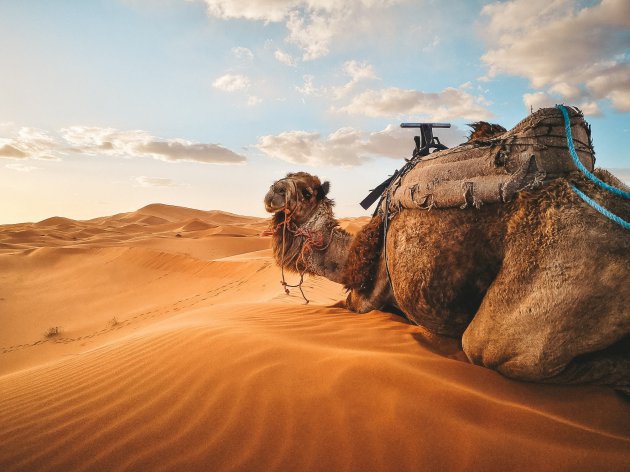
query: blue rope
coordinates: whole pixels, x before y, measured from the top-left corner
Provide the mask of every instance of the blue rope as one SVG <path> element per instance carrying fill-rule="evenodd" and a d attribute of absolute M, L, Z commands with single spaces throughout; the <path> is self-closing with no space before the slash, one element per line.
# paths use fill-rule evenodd
<path fill-rule="evenodd" d="M 622 190 L 612 186 L 601 180 L 589 171 L 581 162 L 575 150 L 572 137 L 570 120 L 567 109 L 564 105 L 555 105 L 562 113 L 564 118 L 567 143 L 573 161 L 579 170 L 590 180 L 597 185 L 614 194 L 630 200 L 630 192 L 626 192 Z"/>
<path fill-rule="evenodd" d="M 622 190 L 612 186 L 601 180 L 589 171 L 581 162 L 575 150 L 572 136 L 570 120 L 567 109 L 564 105 L 555 105 L 562 113 L 564 120 L 568 148 L 573 161 L 577 167 L 587 178 L 600 187 L 614 194 L 623 198 L 630 199 L 630 192 L 626 192 Z M 594 209 L 611 220 L 620 225 L 624 228 L 630 230 L 630 223 L 611 212 L 589 197 L 580 190 L 573 184 L 570 184 L 572 189 L 580 198 Z"/>
<path fill-rule="evenodd" d="M 624 220 L 611 212 L 589 197 L 580 190 L 574 185 L 570 184 L 573 190 L 580 198 L 594 209 L 600 213 L 613 221 L 617 223 L 626 229 L 630 230 L 630 222 Z"/>

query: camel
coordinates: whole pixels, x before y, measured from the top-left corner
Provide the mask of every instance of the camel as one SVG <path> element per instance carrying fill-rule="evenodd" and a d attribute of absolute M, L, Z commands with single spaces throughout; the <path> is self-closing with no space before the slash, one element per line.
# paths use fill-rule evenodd
<path fill-rule="evenodd" d="M 357 313 L 379 310 L 394 311 L 434 333 L 460 339 L 463 350 L 471 363 L 493 369 L 510 378 L 541 383 L 608 385 L 630 396 L 630 232 L 587 206 L 570 188 L 571 181 L 623 219 L 630 219 L 630 203 L 595 186 L 578 172 L 550 181 L 539 189 L 520 191 L 511 202 L 464 209 L 402 209 L 390 220 L 385 240 L 382 216 L 376 215 L 355 237 L 340 227 L 333 213 L 334 202 L 329 197 L 330 184 L 307 172 L 296 172 L 274 182 L 264 199 L 265 208 L 272 216 L 270 226 L 274 259 L 282 268 L 295 273 L 322 276 L 344 285 L 349 292 L 344 306 Z M 611 185 L 624 186 L 611 173 L 597 169 L 594 174 Z"/>

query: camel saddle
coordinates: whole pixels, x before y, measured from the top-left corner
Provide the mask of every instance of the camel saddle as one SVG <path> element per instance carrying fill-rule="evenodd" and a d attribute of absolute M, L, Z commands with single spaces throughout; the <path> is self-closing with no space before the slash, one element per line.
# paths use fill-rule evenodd
<path fill-rule="evenodd" d="M 379 205 L 377 211 L 387 213 L 405 208 L 420 209 L 466 207 L 479 207 L 483 204 L 508 202 L 520 191 L 538 187 L 551 180 L 577 170 L 570 156 L 562 113 L 558 108 L 543 108 L 525 118 L 511 130 L 491 137 L 472 140 L 456 147 L 413 158 L 395 175 Z M 580 110 L 568 107 L 574 144 L 579 158 L 586 168 L 593 171 L 595 162 L 590 129 Z"/>

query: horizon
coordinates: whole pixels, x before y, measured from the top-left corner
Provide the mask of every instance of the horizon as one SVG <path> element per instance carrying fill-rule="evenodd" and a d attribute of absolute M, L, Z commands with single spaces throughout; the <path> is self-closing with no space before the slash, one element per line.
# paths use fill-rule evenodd
<path fill-rule="evenodd" d="M 57 4 L 43 1 L 4 3 L 0 11 L 0 37 L 7 46 L 0 51 L 0 59 L 8 72 L 0 80 L 0 224 L 36 222 L 55 216 L 83 220 L 130 212 L 155 203 L 209 211 L 222 211 L 244 216 L 267 217 L 261 201 L 271 183 L 289 172 L 304 170 L 330 182 L 338 218 L 371 215 L 357 204 L 411 155 L 413 131 L 398 128 L 403 121 L 446 121 L 454 127 L 435 132 L 448 147 L 464 142 L 468 123 L 484 119 L 510 129 L 533 110 L 558 103 L 581 107 L 592 127 L 597 163 L 629 184 L 630 110 L 630 3 L 622 0 L 534 0 L 453 2 L 441 9 L 435 1 L 385 0 L 353 0 L 336 6 L 325 0 L 264 1 L 253 4 L 239 0 L 98 0 Z"/>

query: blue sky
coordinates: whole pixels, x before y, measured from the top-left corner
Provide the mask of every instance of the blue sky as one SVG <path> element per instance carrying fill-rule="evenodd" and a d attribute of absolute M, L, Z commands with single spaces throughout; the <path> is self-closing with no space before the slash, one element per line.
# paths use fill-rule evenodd
<path fill-rule="evenodd" d="M 449 121 L 455 126 L 440 136 L 452 146 L 464 140 L 466 124 L 483 118 L 511 128 L 533 108 L 561 103 L 581 106 L 592 126 L 598 166 L 614 169 L 624 180 L 630 180 L 630 1 L 517 0 L 508 2 L 371 0 L 261 0 L 253 3 L 240 0 L 172 0 L 0 1 L 0 168 L 0 223 L 35 221 L 54 215 L 83 219 L 136 209 L 153 202 L 263 216 L 262 198 L 271 182 L 290 171 L 306 170 L 330 181 L 340 216 L 367 215 L 357 204 L 369 190 L 402 164 L 411 150 L 413 132 L 397 128 L 401 121 Z"/>

